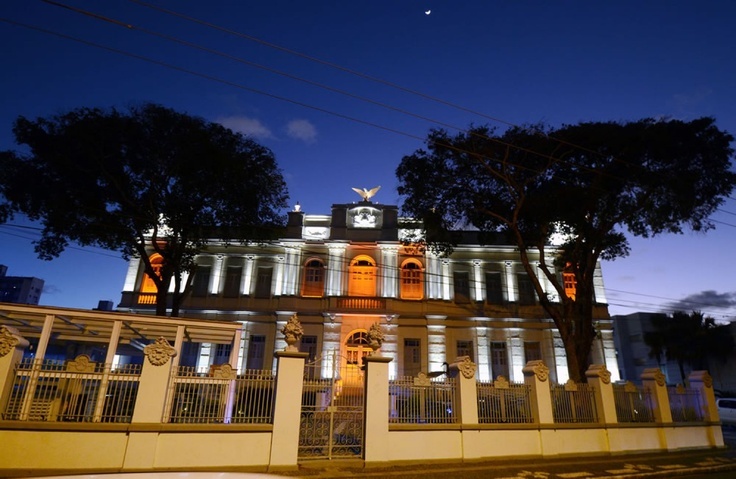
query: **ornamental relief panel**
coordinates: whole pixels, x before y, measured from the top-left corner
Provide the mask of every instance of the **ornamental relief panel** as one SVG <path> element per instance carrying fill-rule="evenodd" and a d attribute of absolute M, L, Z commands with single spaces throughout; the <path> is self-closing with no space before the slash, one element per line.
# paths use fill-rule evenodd
<path fill-rule="evenodd" d="M 164 366 L 172 357 L 176 356 L 176 351 L 164 337 L 159 337 L 155 342 L 155 343 L 145 346 L 143 352 L 153 366 Z"/>

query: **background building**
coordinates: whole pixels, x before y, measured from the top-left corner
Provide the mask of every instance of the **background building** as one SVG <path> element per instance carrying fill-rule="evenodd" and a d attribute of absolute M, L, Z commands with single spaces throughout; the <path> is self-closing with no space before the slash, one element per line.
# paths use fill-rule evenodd
<path fill-rule="evenodd" d="M 653 317 L 662 316 L 662 313 L 653 313 L 639 312 L 634 314 L 613 316 L 614 343 L 617 354 L 618 367 L 622 379 L 638 383 L 645 368 L 660 368 L 666 377 L 668 384 L 674 385 L 682 381 L 677 361 L 667 360 L 664 354 L 660 361 L 650 355 L 650 349 L 644 339 L 646 333 L 655 331 L 652 321 Z M 724 363 L 711 357 L 706 357 L 707 370 L 712 374 L 714 389 L 721 394 L 731 396 L 736 395 L 736 351 L 733 351 Z M 732 323 L 728 327 L 732 336 L 736 337 L 736 324 Z M 693 371 L 693 366 L 685 362 L 684 366 L 686 375 Z"/>
<path fill-rule="evenodd" d="M 17 303 L 35 305 L 39 304 L 40 298 L 43 291 L 44 280 L 33 277 L 25 277 L 7 276 L 7 266 L 0 264 L 0 302 Z"/>
<path fill-rule="evenodd" d="M 380 322 L 386 335 L 381 354 L 392 357 L 390 373 L 393 377 L 444 370 L 444 364 L 459 356 L 470 356 L 478 365 L 479 380 L 502 376 L 517 382 L 523 381 L 522 369 L 528 360 L 542 359 L 549 366 L 551 379 L 561 382 L 568 380 L 565 351 L 555 325 L 539 304 L 531 282 L 522 266 L 516 247 L 503 242 L 501 237 L 479 239 L 477 232 L 461 232 L 461 241 L 449 257 L 442 257 L 402 240 L 418 227 L 417 223 L 398 216 L 398 207 L 367 202 L 333 205 L 331 215 L 308 215 L 298 209 L 290 212 L 284 238 L 266 245 L 232 245 L 212 238 L 206 252 L 199 255 L 181 315 L 185 317 L 236 321 L 243 324 L 244 332 L 239 361 L 239 368 L 270 369 L 274 363 L 273 351 L 285 347 L 279 331 L 291 316 L 297 313 L 305 331 L 299 347 L 313 358 L 339 350 L 342 370 L 360 369 L 361 358 L 370 352 L 365 335 L 371 324 Z M 605 363 L 616 381 L 619 377 L 601 273 L 599 268 L 595 284 L 596 302 L 594 313 L 600 337 L 593 346 L 591 362 Z M 119 311 L 151 313 L 154 307 L 155 288 L 145 274 L 140 259 L 131 259 Z M 192 346 L 192 356 L 182 359 L 182 364 L 203 367 L 225 361 L 231 351 L 203 344 Z M 545 285 L 549 294 L 557 294 L 551 285 Z"/>

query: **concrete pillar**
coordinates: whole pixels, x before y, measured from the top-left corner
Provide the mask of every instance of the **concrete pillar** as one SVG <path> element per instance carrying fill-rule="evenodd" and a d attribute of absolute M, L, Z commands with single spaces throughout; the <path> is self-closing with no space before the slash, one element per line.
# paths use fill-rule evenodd
<path fill-rule="evenodd" d="M 713 388 L 712 378 L 707 371 L 701 370 L 699 371 L 692 371 L 688 377 L 688 381 L 691 389 L 697 390 L 700 394 L 701 408 L 703 418 L 708 421 L 716 422 L 720 421 Z"/>
<path fill-rule="evenodd" d="M 665 377 L 660 368 L 647 368 L 642 373 L 641 377 L 644 388 L 649 390 L 652 403 L 653 412 L 656 422 L 661 423 L 672 423 L 672 417 Z"/>
<path fill-rule="evenodd" d="M 7 400 L 13 386 L 15 377 L 14 372 L 14 367 L 22 358 L 24 350 L 30 344 L 27 340 L 21 336 L 15 328 L 8 326 L 0 326 L 0 405 L 7 404 Z"/>
<path fill-rule="evenodd" d="M 698 371 L 692 371 L 688 377 L 689 384 L 692 389 L 699 391 L 701 400 L 701 406 L 704 419 L 713 423 L 709 427 L 709 441 L 712 446 L 720 447 L 724 447 L 723 431 L 720 424 L 720 420 L 713 388 L 712 378 L 707 371 L 700 370 Z"/>
<path fill-rule="evenodd" d="M 607 370 L 605 365 L 590 365 L 586 372 L 587 384 L 593 388 L 599 424 L 614 424 L 618 422 L 615 405 L 615 401 L 611 379 L 611 373 Z"/>
<path fill-rule="evenodd" d="M 285 351 L 277 351 L 275 354 L 278 361 L 273 416 L 273 424 L 271 450 L 271 457 L 269 472 L 281 470 L 292 470 L 297 468 L 301 405 L 304 371 L 304 366 L 308 353 Z"/>
<path fill-rule="evenodd" d="M 133 416 L 132 423 L 162 423 L 164 410 L 173 363 L 170 359 L 177 355 L 176 350 L 165 338 L 161 337 L 153 343 L 144 348 L 145 359 L 142 368 Z"/>
<path fill-rule="evenodd" d="M 554 420 L 549 381 L 549 368 L 540 360 L 529 361 L 522 371 L 524 375 L 524 383 L 530 387 L 531 406 L 534 419 L 536 424 L 553 424 Z"/>
<path fill-rule="evenodd" d="M 478 405 L 476 381 L 475 374 L 478 366 L 467 356 L 463 356 L 455 359 L 449 366 L 449 376 L 457 379 L 457 389 L 456 406 L 459 410 L 457 416 L 460 424 L 467 425 L 478 425 Z"/>
<path fill-rule="evenodd" d="M 389 378 L 388 374 L 390 358 L 379 356 L 368 356 L 363 359 L 366 366 L 365 383 L 364 449 L 364 459 L 366 465 L 386 462 L 391 459 L 389 447 L 388 433 L 389 407 Z"/>

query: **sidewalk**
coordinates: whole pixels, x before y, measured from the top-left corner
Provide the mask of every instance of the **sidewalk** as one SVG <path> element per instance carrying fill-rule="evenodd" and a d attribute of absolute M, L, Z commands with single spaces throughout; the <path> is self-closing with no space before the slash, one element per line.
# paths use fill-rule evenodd
<path fill-rule="evenodd" d="M 302 464 L 299 471 L 283 474 L 294 477 L 319 478 L 362 477 L 378 478 L 387 477 L 398 479 L 420 478 L 425 479 L 473 478 L 496 479 L 572 479 L 599 478 L 618 479 L 641 478 L 706 477 L 710 474 L 723 473 L 714 477 L 736 477 L 736 450 L 732 448 L 716 450 L 618 456 L 604 456 L 542 460 L 538 458 L 524 460 L 516 459 L 507 461 L 497 460 L 489 462 L 457 463 L 439 463 L 427 465 L 414 465 L 368 468 L 363 468 L 361 463 L 354 461 L 326 461 Z"/>

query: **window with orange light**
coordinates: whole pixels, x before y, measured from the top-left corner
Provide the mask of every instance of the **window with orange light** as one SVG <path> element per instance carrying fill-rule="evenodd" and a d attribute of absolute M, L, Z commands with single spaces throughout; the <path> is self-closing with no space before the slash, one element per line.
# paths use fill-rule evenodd
<path fill-rule="evenodd" d="M 575 273 L 565 272 L 563 275 L 563 284 L 566 296 L 574 301 L 576 296 L 576 282 Z"/>
<path fill-rule="evenodd" d="M 318 259 L 308 260 L 305 266 L 302 287 L 302 296 L 309 297 L 322 297 L 324 292 L 325 269 L 322 261 Z"/>
<path fill-rule="evenodd" d="M 351 261 L 349 269 L 349 281 L 348 292 L 349 296 L 369 296 L 371 297 L 376 295 L 376 270 L 375 261 L 370 257 L 366 255 L 361 255 L 356 257 Z"/>
<path fill-rule="evenodd" d="M 416 260 L 408 260 L 401 266 L 401 290 L 400 294 L 402 299 L 423 299 L 423 270 L 421 264 Z"/>
<path fill-rule="evenodd" d="M 148 293 L 139 296 L 139 303 L 151 303 L 149 297 L 153 294 L 157 293 L 158 288 L 153 280 L 148 273 L 145 273 L 140 288 L 140 293 Z M 151 255 L 149 259 L 155 274 L 160 277 L 161 273 L 161 269 L 163 266 L 163 257 L 156 253 Z"/>

